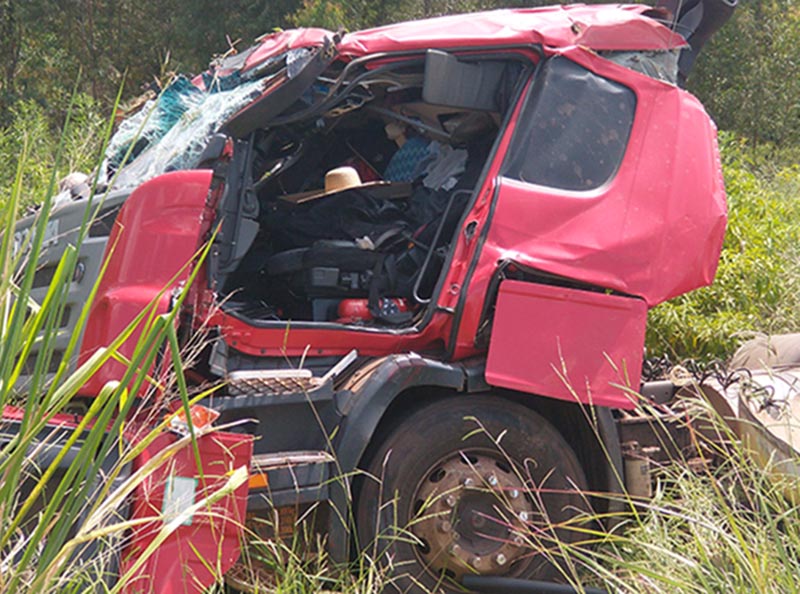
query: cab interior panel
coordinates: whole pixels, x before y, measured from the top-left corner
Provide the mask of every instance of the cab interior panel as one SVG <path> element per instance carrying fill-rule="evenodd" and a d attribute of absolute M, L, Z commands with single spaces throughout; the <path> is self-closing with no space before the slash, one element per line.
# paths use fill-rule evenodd
<path fill-rule="evenodd" d="M 415 324 L 430 302 L 456 229 L 475 190 L 523 68 L 516 62 L 487 62 L 495 92 L 476 95 L 463 84 L 448 98 L 446 88 L 425 81 L 437 79 L 429 70 L 431 60 L 414 60 L 411 66 L 400 63 L 349 74 L 353 81 L 335 80 L 342 67 L 334 65 L 272 126 L 253 132 L 248 140 L 249 174 L 242 191 L 254 194 L 258 203 L 258 232 L 235 271 L 226 277 L 221 292 L 226 297 L 225 308 L 240 317 L 261 322 L 289 320 L 339 323 L 358 326 L 399 327 Z M 339 88 L 339 95 L 330 96 L 330 88 Z"/>

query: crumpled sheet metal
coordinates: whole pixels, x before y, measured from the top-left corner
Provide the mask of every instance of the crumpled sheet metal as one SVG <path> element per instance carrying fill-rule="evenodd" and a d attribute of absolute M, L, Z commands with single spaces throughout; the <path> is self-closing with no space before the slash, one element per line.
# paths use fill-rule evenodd
<path fill-rule="evenodd" d="M 642 15 L 650 9 L 642 5 L 612 6 L 575 6 L 534 9 L 501 10 L 396 24 L 346 35 L 336 48 L 341 55 L 356 57 L 371 53 L 425 49 L 430 47 L 453 48 L 487 45 L 539 44 L 554 50 L 578 45 L 595 50 L 663 50 L 686 45 L 682 37 L 654 20 Z M 240 59 L 227 59 L 207 72 L 214 80 L 226 79 L 226 85 L 216 89 L 201 75 L 186 83 L 190 88 L 175 92 L 182 115 L 177 122 L 165 120 L 160 108 L 161 99 L 149 104 L 121 125 L 119 132 L 112 138 L 108 153 L 112 168 L 132 139 L 144 138 L 149 146 L 121 171 L 113 186 L 119 188 L 132 187 L 166 171 L 193 167 L 209 137 L 231 116 L 257 97 L 256 82 L 247 82 L 260 68 L 288 52 L 289 63 L 294 57 L 298 67 L 304 63 L 303 56 L 294 54 L 304 48 L 319 46 L 334 33 L 322 29 L 310 28 L 279 32 L 266 36 Z"/>
<path fill-rule="evenodd" d="M 577 48 L 565 53 L 597 72 L 607 73 L 645 92 L 638 94 L 637 115 L 627 149 L 627 155 L 613 179 L 596 190 L 581 192 L 558 191 L 502 177 L 498 203 L 485 250 L 495 255 L 486 259 L 492 267 L 497 260 L 509 259 L 531 268 L 643 298 L 650 307 L 714 281 L 727 221 L 727 207 L 714 126 L 697 99 L 679 88 L 639 74 Z M 694 147 L 693 151 L 681 153 L 669 147 Z"/>
<path fill-rule="evenodd" d="M 260 42 L 248 57 L 242 69 L 243 74 L 279 55 L 292 49 L 314 47 L 321 45 L 326 37 L 333 37 L 333 32 L 319 28 L 303 28 L 277 32 L 260 38 Z"/>
<path fill-rule="evenodd" d="M 645 15 L 653 9 L 645 5 L 571 5 L 529 9 L 511 9 L 459 15 L 401 23 L 350 33 L 343 37 L 337 48 L 340 54 L 356 58 L 371 53 L 437 48 L 452 48 L 501 45 L 523 45 L 540 44 L 546 48 L 561 48 L 580 46 L 595 50 L 636 51 L 649 50 L 662 51 L 686 46 L 685 40 L 677 33 Z M 319 46 L 326 37 L 333 37 L 333 32 L 316 28 L 277 32 L 262 38 L 259 45 L 248 57 L 242 69 L 243 74 L 279 54 L 294 48 Z"/>
<path fill-rule="evenodd" d="M 461 15 L 403 23 L 357 32 L 345 36 L 337 48 L 341 54 L 357 56 L 369 53 L 431 48 L 452 48 L 489 45 L 525 45 L 538 44 L 551 48 L 562 48 L 580 46 L 596 50 L 663 50 L 685 46 L 683 37 L 643 14 L 653 9 L 645 5 L 570 5 L 530 9 L 511 9 Z"/>

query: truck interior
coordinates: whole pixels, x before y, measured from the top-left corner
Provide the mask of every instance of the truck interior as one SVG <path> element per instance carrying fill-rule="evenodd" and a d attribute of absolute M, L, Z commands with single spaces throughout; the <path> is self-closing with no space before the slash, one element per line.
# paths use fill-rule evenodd
<path fill-rule="evenodd" d="M 431 50 L 399 59 L 331 63 L 295 101 L 268 125 L 254 130 L 237 147 L 242 182 L 236 199 L 250 204 L 247 225 L 236 228 L 241 256 L 227 266 L 228 274 L 216 276 L 224 310 L 259 326 L 274 321 L 322 322 L 374 328 L 402 328 L 418 323 L 432 299 L 456 229 L 482 180 L 482 173 L 529 62 L 514 54 L 459 57 L 445 52 Z"/>

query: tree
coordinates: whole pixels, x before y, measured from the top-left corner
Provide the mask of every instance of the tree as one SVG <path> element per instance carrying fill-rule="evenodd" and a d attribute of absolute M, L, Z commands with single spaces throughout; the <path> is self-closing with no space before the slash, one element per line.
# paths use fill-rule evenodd
<path fill-rule="evenodd" d="M 700 60 L 690 82 L 690 89 L 697 93 L 721 128 L 740 132 L 756 143 L 766 141 L 780 145 L 800 142 L 800 17 L 800 7 L 790 0 L 761 0 L 740 5 L 730 22 L 713 38 Z"/>

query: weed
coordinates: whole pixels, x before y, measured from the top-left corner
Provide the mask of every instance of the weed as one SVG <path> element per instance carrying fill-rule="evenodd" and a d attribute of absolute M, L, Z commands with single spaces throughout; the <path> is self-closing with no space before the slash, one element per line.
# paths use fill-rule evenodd
<path fill-rule="evenodd" d="M 73 245 L 66 247 L 47 286 L 35 294 L 33 288 L 42 249 L 45 245 L 57 175 L 67 150 L 75 157 L 89 150 L 84 142 L 74 142 L 69 119 L 56 145 L 53 162 L 31 162 L 46 136 L 31 125 L 23 134 L 12 182 L 3 192 L 0 224 L 0 407 L 4 412 L 0 427 L 0 592 L 117 592 L 138 577 L 139 570 L 151 559 L 155 550 L 190 518 L 206 516 L 209 523 L 219 522 L 217 502 L 239 488 L 247 478 L 246 468 L 233 469 L 223 478 L 200 474 L 199 494 L 194 503 L 173 516 L 159 511 L 130 518 L 131 495 L 155 476 L 169 475 L 172 463 L 182 451 L 193 450 L 200 470 L 198 442 L 202 435 L 189 424 L 191 436 L 173 440 L 148 462 L 133 468 L 134 461 L 151 443 L 164 436 L 170 418 L 148 423 L 125 422 L 136 415 L 136 397 L 152 379 L 148 376 L 158 353 L 169 342 L 175 390 L 185 410 L 190 405 L 175 336 L 175 312 L 160 315 L 156 308 L 160 295 L 114 340 L 73 369 L 79 335 L 102 274 L 95 281 L 88 300 L 80 305 L 79 322 L 64 348 L 57 347 L 67 294 L 75 276 L 81 245 L 90 227 L 92 210 L 88 208 Z M 119 381 L 106 384 L 83 408 L 80 417 L 70 413 L 82 387 L 101 366 L 120 357 L 117 350 L 135 331 L 141 333 L 136 349 Z M 41 203 L 30 231 L 24 238 L 15 234 L 20 208 L 33 202 Z M 134 560 L 124 558 L 120 553 L 135 540 L 146 539 Z M 204 559 L 213 574 L 218 561 Z M 158 526 L 154 533 L 142 533 L 144 527 Z M 185 296 L 185 291 L 176 297 L 179 303 Z M 78 114 L 84 108 L 74 103 Z M 37 168 L 46 167 L 46 177 Z"/>

